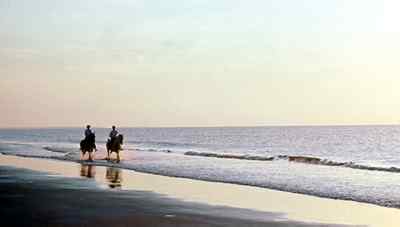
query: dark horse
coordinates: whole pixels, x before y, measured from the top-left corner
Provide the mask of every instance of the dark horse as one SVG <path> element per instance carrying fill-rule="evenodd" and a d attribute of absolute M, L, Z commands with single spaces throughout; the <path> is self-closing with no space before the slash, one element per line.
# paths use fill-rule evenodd
<path fill-rule="evenodd" d="M 120 162 L 120 150 L 122 150 L 121 146 L 123 143 L 123 136 L 124 135 L 120 134 L 113 140 L 114 141 L 108 140 L 106 145 L 107 149 L 107 159 L 110 160 L 110 155 L 113 151 L 114 152 L 117 154 L 117 162 Z"/>
<path fill-rule="evenodd" d="M 95 139 L 95 135 L 96 134 L 92 133 L 83 140 L 81 140 L 80 144 L 80 148 L 82 155 L 82 159 L 86 153 L 87 152 L 89 152 L 89 156 L 88 160 L 91 161 L 93 161 L 92 154 L 92 152 L 96 150 Z"/>

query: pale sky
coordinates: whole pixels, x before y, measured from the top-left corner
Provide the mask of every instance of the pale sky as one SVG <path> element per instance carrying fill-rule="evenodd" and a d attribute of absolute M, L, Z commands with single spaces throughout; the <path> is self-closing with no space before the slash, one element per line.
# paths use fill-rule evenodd
<path fill-rule="evenodd" d="M 145 127 L 172 126 L 252 126 L 275 125 L 394 124 L 400 123 L 400 1 L 392 0 L 247 0 L 50 0 L 0 0 L 0 104 L 1 108 L 0 127 L 33 127 L 82 126 L 89 123 L 97 127 L 112 125 Z"/>

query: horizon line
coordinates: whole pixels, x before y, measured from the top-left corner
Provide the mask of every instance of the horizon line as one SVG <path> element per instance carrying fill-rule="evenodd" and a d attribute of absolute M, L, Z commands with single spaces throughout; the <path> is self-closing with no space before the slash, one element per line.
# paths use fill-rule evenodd
<path fill-rule="evenodd" d="M 117 128 L 252 128 L 275 127 L 350 127 L 377 126 L 396 126 L 396 125 L 400 126 L 400 123 L 375 123 L 371 124 L 365 123 L 358 124 L 285 124 L 279 125 L 281 124 L 261 125 L 245 125 L 217 126 L 219 125 L 213 126 L 117 126 Z M 0 126 L 0 129 L 50 129 L 81 128 L 85 128 L 85 123 L 81 126 L 26 126 L 4 127 Z M 107 127 L 103 126 L 95 127 L 94 128 L 92 124 L 92 128 L 104 129 L 111 128 L 111 126 Z"/>

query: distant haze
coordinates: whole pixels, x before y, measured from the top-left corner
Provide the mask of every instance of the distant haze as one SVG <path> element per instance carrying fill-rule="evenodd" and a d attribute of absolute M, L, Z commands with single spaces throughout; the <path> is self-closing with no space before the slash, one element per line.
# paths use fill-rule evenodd
<path fill-rule="evenodd" d="M 124 126 L 197 126 L 361 124 L 387 124 L 400 122 L 400 13 L 400 2 L 393 0 L 281 0 L 277 1 L 259 0 L 242 1 L 236 0 L 108 0 L 0 0 L 0 127 L 82 126 L 88 123 L 99 127 L 113 124 Z"/>

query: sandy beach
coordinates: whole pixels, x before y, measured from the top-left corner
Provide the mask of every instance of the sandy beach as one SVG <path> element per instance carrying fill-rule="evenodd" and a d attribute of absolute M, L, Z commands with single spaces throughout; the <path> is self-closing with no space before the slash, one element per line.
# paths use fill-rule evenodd
<path fill-rule="evenodd" d="M 43 159 L 34 159 L 0 155 L 1 199 L 3 217 L 8 226 L 94 226 L 172 226 L 343 226 L 347 225 L 358 226 L 395 227 L 400 219 L 400 210 L 353 202 L 327 199 L 251 187 L 167 177 L 141 173 L 115 168 Z"/>

